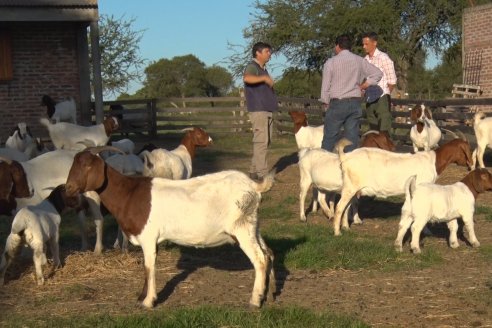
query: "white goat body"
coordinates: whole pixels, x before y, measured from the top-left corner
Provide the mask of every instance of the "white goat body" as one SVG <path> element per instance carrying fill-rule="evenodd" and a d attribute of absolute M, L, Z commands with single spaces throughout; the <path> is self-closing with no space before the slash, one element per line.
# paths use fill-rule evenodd
<path fill-rule="evenodd" d="M 57 103 L 50 97 L 45 94 L 42 98 L 42 105 L 47 105 L 47 112 L 49 118 L 57 123 L 64 121 L 65 122 L 69 122 L 77 125 L 76 114 L 76 103 L 73 97 L 71 97 L 68 99 Z"/>
<path fill-rule="evenodd" d="M 305 148 L 321 148 L 322 141 L 324 132 L 323 133 L 324 126 L 323 125 L 319 126 L 305 126 L 300 128 L 295 135 L 296 142 L 298 149 Z"/>
<path fill-rule="evenodd" d="M 22 122 L 17 124 L 16 128 L 14 130 L 8 138 L 5 143 L 5 147 L 19 150 L 21 152 L 25 152 L 28 147 L 35 143 L 31 135 L 26 123 Z"/>
<path fill-rule="evenodd" d="M 144 160 L 143 171 L 143 176 L 157 177 L 178 180 L 190 178 L 192 173 L 192 160 L 188 151 L 184 145 L 179 145 L 178 147 L 171 151 L 164 149 L 156 149 L 151 152 L 143 152 L 142 156 Z"/>
<path fill-rule="evenodd" d="M 293 120 L 294 124 L 294 128 L 295 138 L 298 149 L 307 148 L 321 148 L 322 141 L 324 132 L 324 125 L 316 126 L 309 126 L 307 121 L 307 117 L 305 113 L 301 111 L 290 111 L 289 114 Z"/>
<path fill-rule="evenodd" d="M 159 148 L 149 152 L 145 151 L 140 154 L 140 156 L 144 161 L 143 175 L 145 176 L 165 178 L 175 180 L 191 178 L 192 172 L 192 161 L 194 157 L 196 147 L 205 147 L 212 143 L 212 138 L 201 128 L 194 127 L 187 130 L 178 147 L 171 151 Z"/>
<path fill-rule="evenodd" d="M 420 253 L 419 241 L 421 231 L 428 222 L 446 222 L 450 231 L 449 239 L 449 243 L 452 248 L 459 247 L 457 236 L 458 227 L 457 218 L 461 217 L 468 231 L 470 243 L 477 248 L 480 244 L 475 235 L 473 217 L 475 205 L 475 197 L 468 187 L 463 182 L 459 182 L 449 185 L 439 185 L 432 183 L 416 183 L 416 176 L 410 176 L 405 185 L 405 192 L 406 198 L 402 208 L 402 211 L 398 234 L 395 242 L 395 246 L 398 251 L 402 251 L 402 244 L 404 236 L 411 224 L 412 233 L 411 248 L 414 253 Z"/>
<path fill-rule="evenodd" d="M 474 116 L 474 125 L 473 125 L 477 142 L 477 147 L 474 153 L 473 159 L 474 161 L 474 166 L 475 168 L 477 158 L 480 168 L 485 168 L 483 157 L 487 146 L 492 148 L 492 117 L 486 118 L 484 112 L 477 112 Z"/>
<path fill-rule="evenodd" d="M 4 157 L 13 160 L 20 162 L 23 162 L 29 160 L 29 156 L 23 152 L 20 151 L 16 149 L 12 148 L 4 147 L 6 148 L 0 148 L 0 157 Z"/>
<path fill-rule="evenodd" d="M 143 299 L 142 305 L 151 308 L 156 300 L 155 267 L 156 245 L 166 239 L 181 245 L 200 247 L 210 247 L 237 242 L 254 265 L 256 276 L 250 304 L 260 306 L 265 296 L 267 273 L 271 271 L 270 282 L 274 279 L 272 263 L 273 255 L 259 234 L 257 212 L 261 197 L 261 193 L 267 191 L 273 183 L 273 174 L 268 175 L 262 183 L 257 183 L 248 178 L 244 173 L 236 171 L 225 171 L 185 180 L 173 180 L 143 177 L 139 178 L 124 176 L 103 164 L 101 159 L 87 151 L 76 156 L 66 184 L 68 195 L 88 190 L 99 190 L 102 202 L 114 215 L 120 226 L 133 244 L 142 246 L 144 256 L 146 275 L 145 286 L 139 299 Z M 100 189 L 102 182 L 105 189 Z"/>
<path fill-rule="evenodd" d="M 301 221 L 306 221 L 305 208 L 305 200 L 308 189 L 313 183 L 318 192 L 318 200 L 326 216 L 330 218 L 334 213 L 334 200 L 330 196 L 330 207 L 326 204 L 325 194 L 329 192 L 337 193 L 341 191 L 343 183 L 339 157 L 338 155 L 323 149 L 310 149 L 304 148 L 299 151 L 300 189 L 300 217 Z M 317 206 L 316 200 L 313 196 L 313 211 L 315 211 Z"/>
<path fill-rule="evenodd" d="M 143 171 L 144 167 L 144 163 L 140 157 L 134 154 L 115 154 L 105 159 L 105 162 L 119 172 L 125 175 L 141 175 Z"/>
<path fill-rule="evenodd" d="M 114 147 L 119 149 L 122 151 L 126 154 L 133 154 L 134 152 L 135 147 L 135 143 L 131 140 L 127 138 L 116 141 L 111 141 L 109 144 Z"/>
<path fill-rule="evenodd" d="M 102 123 L 91 126 L 82 126 L 66 122 L 63 122 L 52 124 L 46 117 L 39 120 L 41 124 L 47 127 L 51 139 L 56 149 L 78 150 L 82 150 L 89 146 L 101 146 L 106 145 L 110 137 L 110 133 L 118 127 L 118 123 L 116 118 L 108 118 Z M 106 125 L 110 126 L 107 134 Z"/>

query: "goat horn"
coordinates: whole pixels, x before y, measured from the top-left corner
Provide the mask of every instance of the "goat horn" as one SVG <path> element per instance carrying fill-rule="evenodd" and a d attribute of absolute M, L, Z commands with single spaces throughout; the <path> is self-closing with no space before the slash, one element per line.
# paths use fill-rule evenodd
<path fill-rule="evenodd" d="M 446 132 L 447 133 L 451 134 L 453 137 L 453 138 L 457 139 L 460 138 L 456 133 L 450 130 L 442 128 L 442 130 Z"/>
<path fill-rule="evenodd" d="M 194 128 L 192 127 L 187 127 L 189 128 L 184 128 L 180 130 L 182 132 L 193 131 Z"/>
<path fill-rule="evenodd" d="M 464 141 L 468 142 L 468 141 L 465 135 L 462 131 L 458 130 L 457 129 L 457 133 L 460 138 Z"/>
<path fill-rule="evenodd" d="M 90 152 L 94 155 L 96 155 L 103 151 L 111 151 L 116 152 L 121 154 L 125 154 L 121 149 L 111 146 L 99 146 L 95 147 L 90 147 L 85 150 L 91 151 Z"/>
<path fill-rule="evenodd" d="M 363 137 L 369 134 L 375 133 L 373 134 L 379 134 L 379 131 L 375 130 L 369 130 L 365 132 L 362 136 Z"/>
<path fill-rule="evenodd" d="M 6 163 L 10 165 L 11 163 L 12 165 L 12 160 L 7 158 L 3 157 L 0 156 L 0 161 L 4 161 Z"/>

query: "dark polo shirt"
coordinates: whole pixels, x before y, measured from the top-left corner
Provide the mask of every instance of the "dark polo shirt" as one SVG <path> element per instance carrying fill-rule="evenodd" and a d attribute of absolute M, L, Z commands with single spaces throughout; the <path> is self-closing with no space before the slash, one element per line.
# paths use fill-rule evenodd
<path fill-rule="evenodd" d="M 273 89 L 268 84 L 264 83 L 251 84 L 245 83 L 245 94 L 248 112 L 256 112 L 261 111 L 276 112 L 278 108 L 278 104 L 277 97 Z M 260 76 L 264 75 L 268 75 L 267 69 L 262 69 L 256 61 L 252 61 L 245 69 L 245 73 L 252 75 Z"/>

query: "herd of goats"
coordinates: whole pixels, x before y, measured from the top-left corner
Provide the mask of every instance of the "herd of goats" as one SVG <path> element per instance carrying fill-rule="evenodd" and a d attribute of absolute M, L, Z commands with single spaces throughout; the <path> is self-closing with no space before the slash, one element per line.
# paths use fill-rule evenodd
<path fill-rule="evenodd" d="M 0 214 L 14 217 L 0 263 L 0 285 L 4 285 L 6 269 L 26 244 L 32 249 L 36 281 L 40 285 L 44 283 L 42 266 L 47 263 L 46 250 L 49 246 L 55 269 L 61 266 L 58 241 L 61 216 L 66 210 L 75 209 L 82 226 L 82 249 L 88 248 L 84 224 L 87 211 L 96 221 L 96 254 L 102 253 L 102 205 L 115 217 L 119 226 L 119 235 L 114 246 L 126 249 L 128 241 L 144 250 L 145 281 L 139 300 L 144 307 L 152 308 L 157 298 L 155 276 L 156 248 L 164 239 L 183 246 L 211 247 L 229 243 L 238 244 L 254 266 L 255 278 L 250 304 L 259 308 L 269 295 L 273 299 L 276 289 L 273 261 L 275 257 L 259 233 L 257 213 L 262 194 L 272 188 L 275 174 L 274 170 L 261 180 L 252 180 L 243 172 L 227 170 L 191 178 L 193 160 L 197 147 L 204 147 L 212 143 L 210 136 L 200 127 L 185 129 L 180 145 L 171 151 L 147 144 L 138 152 L 130 138 L 110 143 L 111 134 L 122 124 L 116 117 L 107 117 L 103 123 L 87 127 L 77 125 L 75 100 L 71 99 L 56 103 L 50 96 L 43 96 L 42 102 L 47 108 L 47 117 L 39 120 L 46 127 L 55 150 L 49 151 L 38 139 L 33 137 L 25 123 L 18 123 L 0 151 Z M 343 150 L 350 142 L 342 138 L 331 152 L 321 149 L 323 126 L 309 126 L 304 112 L 291 111 L 296 142 L 299 149 L 300 195 L 300 221 L 306 221 L 305 199 L 309 188 L 313 189 L 313 212 L 319 204 L 327 218 L 333 218 L 334 235 L 341 235 L 341 229 L 349 229 L 349 218 L 355 224 L 362 222 L 358 214 L 358 200 L 360 196 L 384 197 L 406 195 L 394 248 L 402 252 L 404 235 L 411 229 L 411 252 L 420 253 L 419 240 L 421 232 L 429 222 L 446 222 L 449 229 L 449 244 L 453 249 L 459 246 L 457 236 L 459 217 L 463 220 L 470 244 L 475 247 L 480 245 L 475 235 L 473 217 L 477 195 L 492 188 L 492 176 L 484 166 L 483 158 L 485 147 L 492 145 L 492 120 L 479 111 L 473 119 L 478 148 L 473 151 L 463 134 L 441 145 L 441 131 L 433 120 L 431 112 L 421 104 L 410 111 L 413 124 L 410 132 L 414 153 L 395 153 L 395 146 L 387 134 L 371 131 L 364 134 L 359 148 L 347 153 Z M 448 185 L 434 184 L 439 176 L 450 163 L 469 167 L 470 171 L 461 181 Z M 338 193 L 341 197 L 335 207 L 335 197 Z"/>

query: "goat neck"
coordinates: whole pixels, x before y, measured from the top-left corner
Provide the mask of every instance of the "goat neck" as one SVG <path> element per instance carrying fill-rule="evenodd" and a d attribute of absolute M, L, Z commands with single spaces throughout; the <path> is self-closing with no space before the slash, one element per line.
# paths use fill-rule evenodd
<path fill-rule="evenodd" d="M 145 177 L 127 177 L 121 174 L 109 166 L 100 158 L 87 152 L 77 154 L 67 180 L 66 187 L 68 196 L 73 196 L 75 193 L 93 190 L 98 193 L 103 204 L 116 219 L 125 234 L 135 236 L 139 235 L 146 223 L 150 212 L 150 206 L 152 179 Z"/>
<path fill-rule="evenodd" d="M 110 137 L 113 131 L 117 130 L 119 125 L 117 119 L 114 117 L 109 117 L 103 121 L 104 128 L 105 130 L 106 136 Z"/>
<path fill-rule="evenodd" d="M 443 145 L 435 150 L 436 156 L 436 161 L 435 165 L 437 174 L 440 175 L 449 164 L 455 163 L 461 166 L 466 166 L 471 167 L 472 163 L 472 158 L 469 143 L 460 139 L 454 139 Z"/>
<path fill-rule="evenodd" d="M 472 193 L 475 199 L 476 200 L 479 193 L 482 193 L 488 190 L 492 190 L 492 175 L 485 169 L 476 169 L 471 172 L 460 181 L 465 184 L 469 189 Z"/>

